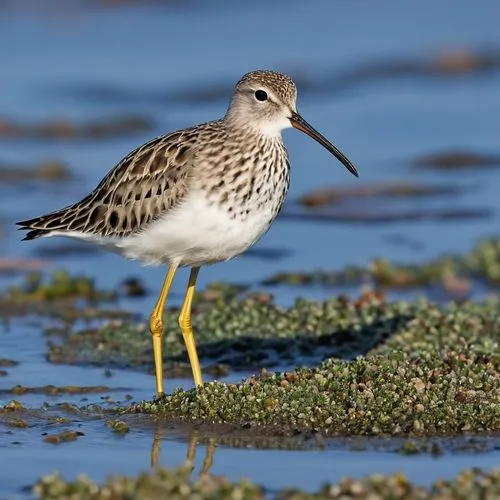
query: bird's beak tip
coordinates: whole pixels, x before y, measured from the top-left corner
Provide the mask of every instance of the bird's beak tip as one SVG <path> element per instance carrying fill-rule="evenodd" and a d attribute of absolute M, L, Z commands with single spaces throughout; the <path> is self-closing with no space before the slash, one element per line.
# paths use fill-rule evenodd
<path fill-rule="evenodd" d="M 333 154 L 354 176 L 359 177 L 357 170 L 344 154 L 319 133 L 296 112 L 292 112 L 289 119 L 292 126 L 296 129 L 305 133 L 315 140 Z"/>

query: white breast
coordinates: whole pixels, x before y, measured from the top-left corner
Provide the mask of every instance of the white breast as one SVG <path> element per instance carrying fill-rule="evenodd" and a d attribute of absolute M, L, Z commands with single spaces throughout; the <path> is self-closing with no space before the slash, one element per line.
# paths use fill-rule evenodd
<path fill-rule="evenodd" d="M 143 261 L 146 265 L 151 265 L 175 262 L 182 266 L 197 266 L 231 259 L 245 251 L 259 239 L 268 229 L 276 215 L 270 206 L 262 207 L 249 213 L 244 220 L 231 217 L 227 210 L 209 202 L 198 193 L 194 192 L 184 200 L 180 206 L 150 225 L 143 231 L 132 237 L 110 242 L 115 249 L 129 258 Z"/>

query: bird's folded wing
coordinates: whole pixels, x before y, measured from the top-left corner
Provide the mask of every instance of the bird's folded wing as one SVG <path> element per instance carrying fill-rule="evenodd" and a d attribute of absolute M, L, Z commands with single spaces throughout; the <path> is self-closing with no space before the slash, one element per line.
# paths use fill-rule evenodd
<path fill-rule="evenodd" d="M 32 219 L 17 223 L 23 229 L 31 230 L 26 236 L 26 240 L 46 235 L 51 232 L 91 233 L 97 236 L 124 237 L 139 231 L 151 222 L 178 204 L 187 192 L 190 173 L 192 166 L 197 135 L 195 129 L 189 129 L 162 136 L 152 140 L 133 151 L 117 164 L 90 194 L 79 202 L 57 211 Z"/>

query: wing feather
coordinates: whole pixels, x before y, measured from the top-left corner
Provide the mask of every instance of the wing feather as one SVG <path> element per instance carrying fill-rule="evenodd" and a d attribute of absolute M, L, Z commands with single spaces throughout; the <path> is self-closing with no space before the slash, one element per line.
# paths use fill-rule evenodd
<path fill-rule="evenodd" d="M 193 164 L 197 135 L 196 127 L 158 137 L 141 146 L 129 154 L 112 169 L 89 195 L 77 203 L 51 213 L 17 223 L 23 229 L 30 230 L 24 239 L 31 239 L 47 235 L 51 232 L 71 232 L 90 233 L 102 236 L 124 237 L 137 232 L 179 203 L 186 194 Z"/>

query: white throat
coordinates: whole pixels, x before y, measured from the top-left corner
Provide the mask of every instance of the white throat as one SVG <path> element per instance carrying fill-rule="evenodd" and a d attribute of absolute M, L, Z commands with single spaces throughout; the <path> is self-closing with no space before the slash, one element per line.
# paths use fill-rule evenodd
<path fill-rule="evenodd" d="M 259 122 L 256 128 L 258 129 L 259 133 L 267 137 L 272 138 L 277 138 L 281 137 L 281 131 L 292 126 L 289 119 L 284 117 L 279 120 L 262 122 Z"/>

